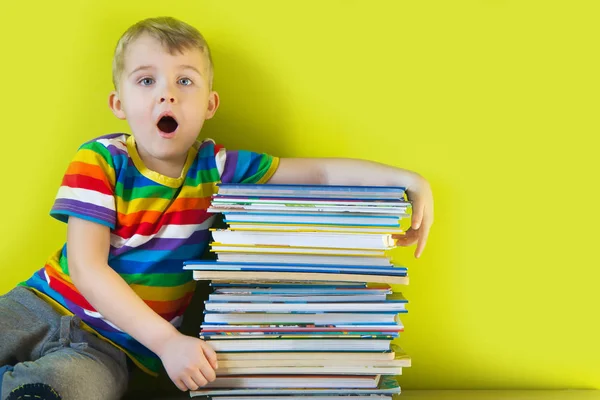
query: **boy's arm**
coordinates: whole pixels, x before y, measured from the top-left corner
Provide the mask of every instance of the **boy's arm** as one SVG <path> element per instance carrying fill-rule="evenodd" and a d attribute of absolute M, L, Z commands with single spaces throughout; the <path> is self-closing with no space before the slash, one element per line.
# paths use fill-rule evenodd
<path fill-rule="evenodd" d="M 413 205 L 413 212 L 410 230 L 403 236 L 398 238 L 398 245 L 408 246 L 418 242 L 414 257 L 420 257 L 426 243 L 430 228 L 433 222 L 433 197 L 429 183 L 420 175 L 411 171 L 371 161 L 345 158 L 281 158 L 278 168 L 267 184 L 305 184 L 328 185 L 342 185 L 399 186 L 405 187 L 409 198 Z"/>
<path fill-rule="evenodd" d="M 68 231 L 67 246 L 70 275 L 74 284 L 86 299 L 104 317 L 148 348 L 160 357 L 171 379 L 181 390 L 196 389 L 215 379 L 216 354 L 204 341 L 183 335 L 170 324 L 151 309 L 107 263 L 110 244 L 110 229 L 106 226 L 71 216 L 68 221 Z"/>

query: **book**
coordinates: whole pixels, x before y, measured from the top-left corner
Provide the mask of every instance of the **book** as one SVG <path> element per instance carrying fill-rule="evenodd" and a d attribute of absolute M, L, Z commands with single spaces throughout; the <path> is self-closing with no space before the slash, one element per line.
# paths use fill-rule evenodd
<path fill-rule="evenodd" d="M 327 395 L 313 395 L 315 394 L 307 395 L 305 394 L 296 396 L 292 396 L 285 394 L 278 396 L 251 395 L 247 396 L 213 396 L 212 399 L 225 400 L 391 400 L 394 398 L 390 395 L 358 395 L 354 394 L 342 395 L 337 395 L 333 394 Z"/>
<path fill-rule="evenodd" d="M 390 341 L 397 337 L 399 334 L 389 333 L 383 333 L 365 334 L 362 332 L 352 332 L 347 333 L 343 332 L 334 334 L 330 332 L 321 333 L 311 332 L 300 333 L 290 332 L 278 334 L 270 333 L 265 334 L 260 332 L 256 333 L 242 334 L 239 332 L 233 335 L 228 334 L 210 333 L 201 332 L 200 338 L 205 340 L 228 341 L 238 340 L 239 341 L 252 341 L 249 346 L 259 341 L 274 340 L 278 339 L 287 340 L 297 339 L 302 340 L 308 339 L 313 340 L 324 340 L 328 342 L 337 339 L 352 341 L 356 342 L 360 339 L 381 340 L 386 340 Z M 369 346 L 361 341 L 361 345 Z"/>
<path fill-rule="evenodd" d="M 362 302 L 401 301 L 407 301 L 400 293 L 390 294 L 383 293 L 371 294 L 325 294 L 321 295 L 293 294 L 269 294 L 247 293 L 225 294 L 227 293 L 213 293 L 209 295 L 208 301 L 215 302 L 242 302 L 265 303 L 279 302 L 284 303 L 317 303 Z"/>
<path fill-rule="evenodd" d="M 296 375 L 242 375 L 240 376 L 227 376 L 217 377 L 215 381 L 210 382 L 203 387 L 208 389 L 213 388 L 330 388 L 334 389 L 355 388 L 377 388 L 380 379 L 380 375 Z"/>
<path fill-rule="evenodd" d="M 395 360 L 397 351 L 403 354 L 402 350 L 399 350 L 396 346 L 392 344 L 391 348 L 384 351 L 371 352 L 361 351 L 348 351 L 332 352 L 325 350 L 318 352 L 225 352 L 219 353 L 218 357 L 219 363 L 226 361 L 246 361 L 250 362 L 256 360 L 268 360 L 274 363 L 290 363 L 295 361 L 308 363 L 313 360 L 322 359 L 330 360 L 332 362 L 344 363 L 353 360 L 357 362 L 374 363 Z"/>
<path fill-rule="evenodd" d="M 361 325 L 368 324 L 381 325 L 386 324 L 395 325 L 400 322 L 397 312 L 381 312 L 373 313 L 369 312 L 357 313 L 303 313 L 299 314 L 285 313 L 213 313 L 205 311 L 204 318 L 204 323 L 217 323 L 240 324 L 244 325 L 258 323 L 266 324 L 291 323 L 304 323 L 318 325 L 320 324 L 325 325 L 333 324 L 338 325 Z"/>
<path fill-rule="evenodd" d="M 184 269 L 188 270 L 203 271 L 253 271 L 270 272 L 319 273 L 338 274 L 342 273 L 349 274 L 362 274 L 377 275 L 400 276 L 406 276 L 408 270 L 404 267 L 398 266 L 347 265 L 325 264 L 259 263 L 247 262 L 219 262 L 198 260 L 184 261 Z"/>
<path fill-rule="evenodd" d="M 316 232 L 333 233 L 337 232 L 341 233 L 362 234 L 392 234 L 401 235 L 406 232 L 400 227 L 374 226 L 376 225 L 364 226 L 328 224 L 297 224 L 283 223 L 275 224 L 253 223 L 242 223 L 228 222 L 229 230 L 234 231 L 261 232 L 277 232 L 281 231 L 294 232 Z"/>
<path fill-rule="evenodd" d="M 215 280 L 226 281 L 231 280 L 247 282 L 256 281 L 321 281 L 326 282 L 331 279 L 342 280 L 349 282 L 370 282 L 405 285 L 409 284 L 409 278 L 405 276 L 374 275 L 341 273 L 337 274 L 305 272 L 261 272 L 258 274 L 252 271 L 213 271 L 193 270 L 193 276 L 195 280 L 207 280 L 211 281 Z"/>
<path fill-rule="evenodd" d="M 313 185 L 291 184 L 252 184 L 242 183 L 238 184 L 224 183 L 218 183 L 218 194 L 223 195 L 239 195 L 272 194 L 282 196 L 286 195 L 293 197 L 303 196 L 305 197 L 314 196 L 322 198 L 328 196 L 358 198 L 362 198 L 366 197 L 371 198 L 379 197 L 397 199 L 403 199 L 405 196 L 405 188 L 393 186 L 363 186 L 341 185 Z"/>
<path fill-rule="evenodd" d="M 251 211 L 262 211 L 281 212 L 286 213 L 291 211 L 296 212 L 317 212 L 334 213 L 332 212 L 343 213 L 350 212 L 357 213 L 402 216 L 408 216 L 408 207 L 387 207 L 379 205 L 377 206 L 368 206 L 364 207 L 358 206 L 332 205 L 296 204 L 223 204 L 218 206 L 210 206 L 207 210 L 208 213 L 224 213 L 230 211 L 240 211 L 244 210 Z"/>
<path fill-rule="evenodd" d="M 395 245 L 396 241 L 391 234 L 384 234 L 366 233 L 362 234 L 354 233 L 337 233 L 325 232 L 321 233 L 307 232 L 285 232 L 285 236 L 278 232 L 257 232 L 235 231 L 223 229 L 211 229 L 211 231 L 214 242 L 221 244 L 238 245 L 271 245 L 305 247 L 320 247 L 360 249 L 365 248 L 370 249 L 383 250 L 390 249 Z"/>
<path fill-rule="evenodd" d="M 211 282 L 210 286 L 214 287 L 214 293 L 239 294 L 273 294 L 296 295 L 300 294 L 304 295 L 327 294 L 345 295 L 350 294 L 392 294 L 392 290 L 390 286 L 386 284 L 341 283 L 321 284 L 310 282 L 300 284 L 274 283 L 264 283 L 260 284 L 256 283 L 246 284 L 227 284 Z"/>
<path fill-rule="evenodd" d="M 213 242 L 210 249 L 214 252 L 231 252 L 283 254 L 292 254 L 323 255 L 350 256 L 373 257 L 386 257 L 385 249 L 373 249 L 355 248 L 357 249 L 341 248 L 311 247 L 304 247 L 289 245 L 252 245 L 244 244 L 232 245 Z"/>
<path fill-rule="evenodd" d="M 293 248 L 290 246 L 246 246 L 224 245 L 213 243 L 211 245 L 210 252 L 217 254 L 217 260 L 220 262 L 252 262 L 256 263 L 260 262 L 279 263 L 302 264 L 354 265 L 371 266 L 394 266 L 394 265 L 383 250 L 368 251 L 356 249 L 326 249 L 310 248 L 306 247 L 302 248 Z"/>
<path fill-rule="evenodd" d="M 297 331 L 290 330 L 286 331 L 257 331 L 253 332 L 241 331 L 203 331 L 200 336 L 201 338 L 208 337 L 212 337 L 216 339 L 231 339 L 236 337 L 241 338 L 280 338 L 284 337 L 313 338 L 340 338 L 387 337 L 392 339 L 399 337 L 399 331 L 381 331 L 375 330 L 371 331 L 367 330 L 363 331 L 344 331 L 340 330 L 324 331 L 319 330 L 311 331 Z"/>
<path fill-rule="evenodd" d="M 218 262 L 237 262 L 260 263 L 297 264 L 345 265 L 346 266 L 377 266 L 390 267 L 394 266 L 388 258 L 372 257 L 350 256 L 321 255 L 323 256 L 304 254 L 275 254 L 267 252 L 261 254 L 249 252 L 248 253 L 240 252 L 220 251 L 217 256 Z M 211 249 L 211 252 L 219 252 L 215 249 Z"/>
<path fill-rule="evenodd" d="M 403 332 L 403 325 L 399 323 L 391 325 L 327 325 L 321 326 L 310 324 L 276 325 L 272 324 L 268 325 L 230 325 L 202 324 L 201 327 L 203 334 L 214 332 L 220 332 L 232 335 L 240 332 L 249 334 L 256 333 L 265 333 L 274 332 L 280 334 L 288 332 L 299 333 L 312 332 L 316 334 L 326 332 L 343 332 L 349 334 L 355 332 L 366 333 L 377 332 L 384 333 Z"/>
<path fill-rule="evenodd" d="M 378 266 L 389 267 L 394 266 L 388 259 L 384 258 L 362 257 L 355 256 L 349 257 L 333 256 L 327 255 L 321 256 L 317 256 L 306 254 L 282 254 L 282 255 L 263 253 L 264 254 L 248 253 L 244 253 L 220 252 L 217 256 L 218 262 L 238 262 L 261 263 L 267 262 L 271 263 L 292 264 L 310 264 L 333 265 L 360 266 Z M 217 251 L 212 249 L 211 252 Z"/>
<path fill-rule="evenodd" d="M 292 367 L 296 366 L 303 367 L 321 367 L 342 365 L 349 366 L 362 366 L 366 365 L 384 367 L 411 367 L 411 358 L 396 345 L 393 344 L 391 353 L 281 353 L 285 355 L 290 354 L 300 354 L 306 356 L 302 358 L 289 357 L 283 358 L 270 358 L 269 356 L 278 353 L 255 353 L 256 357 L 244 359 L 228 358 L 223 356 L 236 356 L 240 354 L 245 355 L 249 353 L 224 353 L 219 355 L 219 368 L 236 368 L 259 367 Z M 393 355 L 393 359 L 380 357 L 389 355 Z"/>
<path fill-rule="evenodd" d="M 268 338 L 257 340 L 247 339 L 215 340 L 208 340 L 205 338 L 207 344 L 216 352 L 254 351 L 258 352 L 263 351 L 318 351 L 325 348 L 331 351 L 345 351 L 349 350 L 358 351 L 381 351 L 389 349 L 391 339 L 373 339 L 369 338 L 357 339 L 310 339 L 306 338 L 298 339 L 290 339 L 282 338 L 272 339 Z"/>
<path fill-rule="evenodd" d="M 229 280 L 225 281 L 219 280 L 212 280 L 209 285 L 215 288 L 239 289 L 246 290 L 249 284 L 253 288 L 262 288 L 270 290 L 287 290 L 291 288 L 295 290 L 315 290 L 319 291 L 323 289 L 330 289 L 335 290 L 350 289 L 354 290 L 359 289 L 365 289 L 377 286 L 378 287 L 389 287 L 389 285 L 372 283 L 339 281 L 329 281 L 325 282 L 305 280 L 297 281 L 264 281 L 258 280 L 250 282 L 237 280 Z"/>
<path fill-rule="evenodd" d="M 279 313 L 299 313 L 330 312 L 366 312 L 387 311 L 406 312 L 406 300 L 399 300 L 397 301 L 367 302 L 362 303 L 358 302 L 320 302 L 316 303 L 304 302 L 305 303 L 289 302 L 282 303 L 274 302 L 219 302 L 205 301 L 205 311 L 222 312 L 246 312 Z"/>
<path fill-rule="evenodd" d="M 204 387 L 194 391 L 190 391 L 190 397 L 203 396 L 218 396 L 222 400 L 223 398 L 219 396 L 262 396 L 287 396 L 286 399 L 292 400 L 294 396 L 311 396 L 308 400 L 316 400 L 313 396 L 328 396 L 332 400 L 336 400 L 338 396 L 356 396 L 355 400 L 359 400 L 360 395 L 370 395 L 374 396 L 399 394 L 401 390 L 395 377 L 391 376 L 378 376 L 376 387 L 364 388 L 335 388 L 327 387 L 317 388 L 313 387 L 307 388 L 301 387 L 289 388 L 291 387 L 267 388 L 263 387 L 245 388 L 208 388 Z M 380 400 L 379 397 L 368 398 L 372 400 Z"/>
<path fill-rule="evenodd" d="M 342 214 L 336 213 L 314 213 L 310 212 L 296 213 L 276 213 L 268 211 L 255 211 L 249 212 L 231 211 L 223 212 L 224 216 L 224 222 L 228 223 L 233 223 L 252 222 L 261 224 L 264 223 L 285 223 L 308 224 L 320 225 L 321 224 L 351 225 L 355 226 L 366 225 L 371 225 L 395 227 L 401 227 L 400 220 L 408 215 L 404 214 L 396 215 L 389 215 L 347 212 Z"/>
<path fill-rule="evenodd" d="M 322 205 L 358 207 L 394 207 L 403 208 L 408 207 L 410 203 L 396 199 L 377 198 L 367 198 L 363 199 L 330 197 L 295 197 L 267 196 L 263 195 L 259 196 L 242 196 L 217 194 L 212 196 L 211 206 L 217 207 L 223 204 L 283 204 L 287 206 L 292 205 Z"/>
<path fill-rule="evenodd" d="M 396 366 L 382 366 L 362 365 L 352 366 L 336 364 L 325 366 L 269 366 L 225 367 L 220 365 L 216 372 L 217 376 L 238 375 L 277 374 L 283 375 L 288 374 L 292 375 L 295 374 L 299 375 L 306 374 L 338 374 L 369 375 L 375 374 L 398 375 L 402 375 L 402 367 Z"/>

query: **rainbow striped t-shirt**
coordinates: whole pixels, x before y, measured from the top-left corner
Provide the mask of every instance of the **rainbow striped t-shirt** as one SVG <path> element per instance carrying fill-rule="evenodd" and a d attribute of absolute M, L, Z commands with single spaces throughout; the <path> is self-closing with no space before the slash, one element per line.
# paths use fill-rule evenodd
<path fill-rule="evenodd" d="M 112 134 L 95 139 L 82 145 L 67 169 L 50 214 L 64 223 L 72 216 L 108 226 L 111 230 L 111 241 L 108 263 L 153 310 L 176 326 L 180 324 L 183 313 L 190 302 L 195 286 L 191 271 L 183 271 L 183 261 L 200 257 L 207 246 L 212 217 L 207 210 L 218 183 L 264 183 L 270 179 L 278 165 L 278 158 L 247 151 L 227 151 L 209 139 L 197 143 L 190 149 L 181 176 L 177 178 L 167 177 L 145 167 L 136 149 L 134 137 L 126 134 Z M 138 366 L 148 373 L 155 374 L 160 370 L 160 359 L 151 351 L 102 316 L 80 293 L 70 279 L 68 265 L 66 243 L 23 285 L 35 290 L 65 313 L 75 314 L 101 336 L 123 349 Z"/>

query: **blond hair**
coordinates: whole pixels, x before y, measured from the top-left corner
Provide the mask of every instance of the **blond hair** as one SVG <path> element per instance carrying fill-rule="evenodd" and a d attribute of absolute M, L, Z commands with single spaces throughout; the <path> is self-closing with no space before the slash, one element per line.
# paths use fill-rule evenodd
<path fill-rule="evenodd" d="M 130 27 L 120 38 L 115 49 L 112 70 L 113 85 L 118 91 L 119 80 L 124 68 L 126 48 L 143 34 L 148 34 L 157 40 L 172 54 L 186 50 L 195 49 L 201 50 L 206 56 L 208 61 L 209 84 L 212 88 L 213 74 L 213 63 L 209 47 L 206 41 L 200 32 L 192 26 L 184 22 L 171 17 L 157 17 L 142 20 Z"/>

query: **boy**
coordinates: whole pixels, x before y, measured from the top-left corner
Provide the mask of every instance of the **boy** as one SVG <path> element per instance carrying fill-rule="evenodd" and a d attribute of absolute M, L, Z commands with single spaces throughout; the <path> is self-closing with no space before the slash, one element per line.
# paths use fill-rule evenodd
<path fill-rule="evenodd" d="M 149 374 L 157 374 L 161 362 L 174 384 L 183 391 L 196 389 L 215 379 L 216 353 L 200 339 L 183 335 L 176 328 L 195 288 L 191 273 L 182 270 L 182 261 L 201 256 L 208 242 L 212 217 L 206 211 L 217 182 L 361 185 L 390 185 L 405 186 L 413 203 L 412 229 L 398 241 L 406 246 L 418 243 L 415 255 L 419 256 L 423 250 L 433 218 L 433 202 L 429 183 L 416 173 L 371 162 L 346 159 L 285 159 L 244 151 L 227 151 L 209 139 L 198 143 L 197 138 L 205 120 L 212 118 L 219 106 L 219 96 L 212 88 L 213 66 L 208 46 L 197 29 L 172 18 L 155 18 L 141 21 L 127 30 L 118 42 L 113 63 L 114 90 L 109 95 L 109 105 L 115 116 L 128 122 L 133 135 L 115 134 L 95 139 L 81 146 L 67 170 L 51 212 L 53 217 L 68 223 L 67 243 L 33 276 L 0 299 L 0 398 L 16 399 L 34 394 L 44 398 L 83 399 L 117 399 L 126 391 L 128 376 L 127 358 Z"/>

